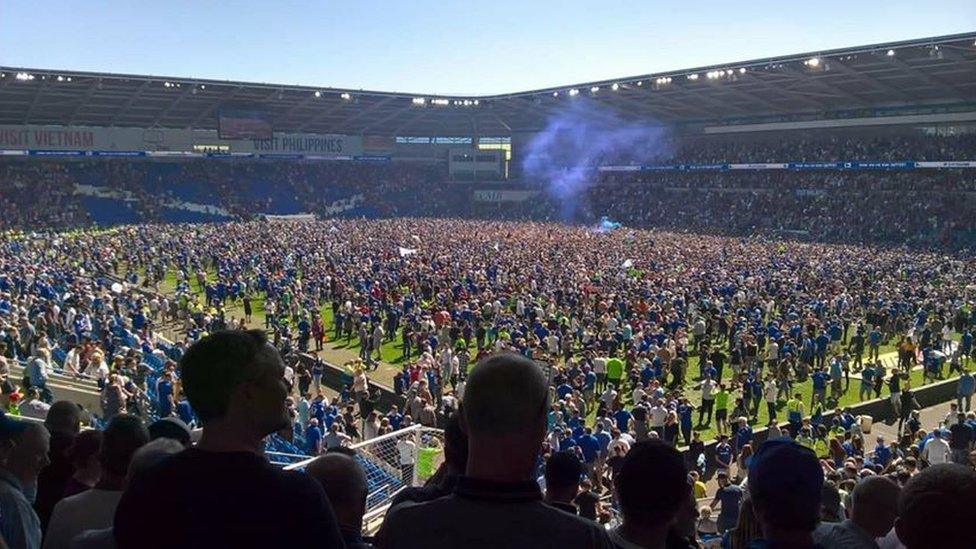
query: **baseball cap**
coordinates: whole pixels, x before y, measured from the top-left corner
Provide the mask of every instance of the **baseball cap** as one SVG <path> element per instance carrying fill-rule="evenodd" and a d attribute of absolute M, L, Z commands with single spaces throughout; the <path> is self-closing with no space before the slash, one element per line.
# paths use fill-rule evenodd
<path fill-rule="evenodd" d="M 19 421 L 12 418 L 2 411 L 0 411 L 0 440 L 9 440 L 15 438 L 27 429 L 27 423 L 23 421 Z"/>

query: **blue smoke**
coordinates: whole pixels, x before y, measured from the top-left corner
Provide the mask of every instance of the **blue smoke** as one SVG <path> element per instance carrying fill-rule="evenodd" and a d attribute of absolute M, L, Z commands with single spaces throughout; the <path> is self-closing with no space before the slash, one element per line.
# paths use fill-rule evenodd
<path fill-rule="evenodd" d="M 579 209 L 586 190 L 594 183 L 597 175 L 596 166 L 603 164 L 636 164 L 654 160 L 668 154 L 664 138 L 666 131 L 664 127 L 645 123 L 626 122 L 613 110 L 582 97 L 568 99 L 549 119 L 545 129 L 534 136 L 527 145 L 522 166 L 524 176 L 528 179 L 542 182 L 550 196 L 559 203 L 563 220 L 570 222 Z"/>

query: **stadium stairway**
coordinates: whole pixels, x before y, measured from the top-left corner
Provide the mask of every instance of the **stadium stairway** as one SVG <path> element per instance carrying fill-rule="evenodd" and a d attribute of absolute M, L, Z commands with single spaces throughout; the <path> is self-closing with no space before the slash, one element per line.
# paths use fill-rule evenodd
<path fill-rule="evenodd" d="M 48 387 L 53 393 L 55 400 L 68 400 L 82 405 L 88 410 L 101 414 L 100 393 L 97 384 L 93 379 L 85 378 L 78 378 L 58 373 L 52 373 L 49 378 Z M 25 367 L 18 363 L 10 366 L 10 377 L 16 382 L 23 379 Z"/>

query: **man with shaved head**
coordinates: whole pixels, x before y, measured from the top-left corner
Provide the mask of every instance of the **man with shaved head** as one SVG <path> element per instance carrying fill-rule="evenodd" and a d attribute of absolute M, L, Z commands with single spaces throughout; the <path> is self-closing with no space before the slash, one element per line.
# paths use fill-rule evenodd
<path fill-rule="evenodd" d="M 825 547 L 836 547 L 856 549 L 861 548 L 868 549 L 877 547 L 875 539 L 885 536 L 891 529 L 897 516 L 897 505 L 900 488 L 894 481 L 882 476 L 869 476 L 858 483 L 851 495 L 852 504 L 849 518 L 838 523 L 821 523 L 814 532 L 814 540 Z"/>
<path fill-rule="evenodd" d="M 519 355 L 503 353 L 488 358 L 476 366 L 469 375 L 460 408 L 462 428 L 468 437 L 468 459 L 464 475 L 458 479 L 454 492 L 450 495 L 425 503 L 406 502 L 391 508 L 377 537 L 378 545 L 384 548 L 462 547 L 466 548 L 515 548 L 560 547 L 564 549 L 609 547 L 609 541 L 604 529 L 595 523 L 544 504 L 540 489 L 532 477 L 546 430 L 546 416 L 549 406 L 549 394 L 545 377 L 534 362 Z"/>
<path fill-rule="evenodd" d="M 283 360 L 261 330 L 242 331 L 217 331 L 193 344 L 179 360 L 184 391 L 203 428 L 198 445 L 166 458 L 131 480 L 118 505 L 112 531 L 119 548 L 168 548 L 189 542 L 196 547 L 343 547 L 332 508 L 320 486 L 299 472 L 278 470 L 263 455 L 263 438 L 291 424 L 286 401 L 288 393 Z M 157 532 L 159 516 L 167 516 L 167 528 Z"/>
<path fill-rule="evenodd" d="M 364 541 L 362 537 L 362 519 L 365 512 L 367 493 L 367 481 L 362 466 L 352 457 L 340 451 L 334 451 L 313 460 L 305 469 L 305 473 L 320 484 L 331 502 L 345 544 L 348 549 L 371 549 L 373 545 Z"/>

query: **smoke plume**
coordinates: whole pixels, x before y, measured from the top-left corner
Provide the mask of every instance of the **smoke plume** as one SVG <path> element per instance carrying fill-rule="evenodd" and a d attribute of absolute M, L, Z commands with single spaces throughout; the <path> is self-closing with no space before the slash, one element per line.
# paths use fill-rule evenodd
<path fill-rule="evenodd" d="M 576 97 L 566 101 L 549 119 L 545 128 L 531 139 L 527 145 L 522 167 L 524 177 L 529 180 L 541 181 L 549 195 L 560 204 L 563 221 L 571 221 L 578 211 L 587 189 L 595 182 L 597 175 L 596 167 L 602 164 L 638 164 L 658 159 L 666 154 L 665 128 L 648 123 L 634 123 L 623 120 L 614 110 L 582 97 Z"/>

